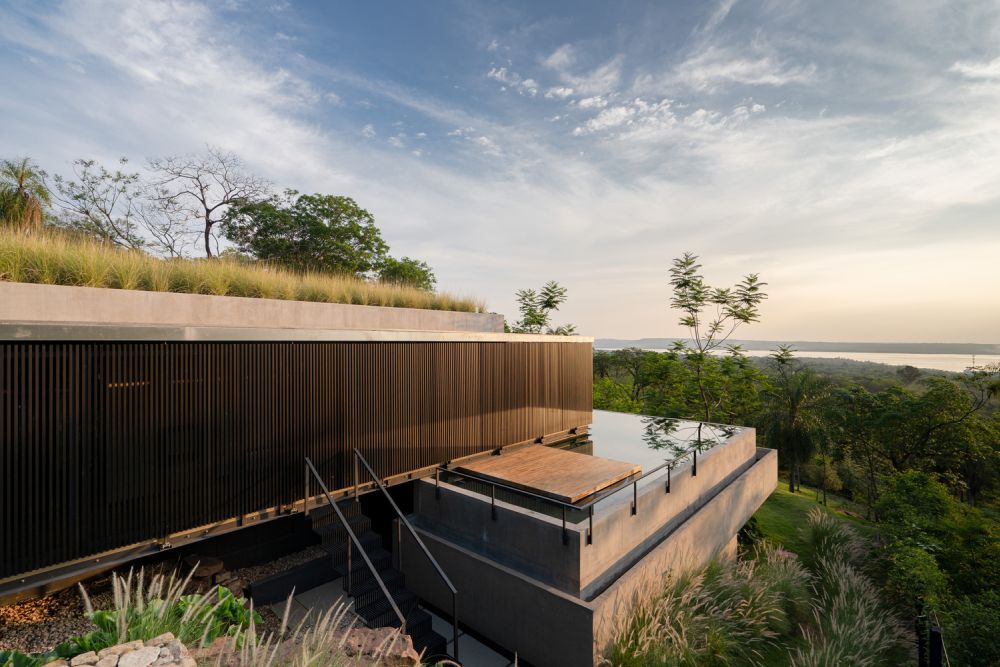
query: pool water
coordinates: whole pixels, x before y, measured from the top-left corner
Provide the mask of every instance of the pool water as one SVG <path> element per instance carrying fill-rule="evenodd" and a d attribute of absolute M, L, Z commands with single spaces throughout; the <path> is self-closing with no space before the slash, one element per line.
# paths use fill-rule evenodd
<path fill-rule="evenodd" d="M 673 461 L 675 465 L 685 462 L 690 456 L 690 450 L 695 449 L 701 452 L 724 442 L 741 431 L 738 427 L 650 416 L 594 410 L 590 434 L 576 446 L 566 447 L 572 451 L 580 451 L 598 456 L 641 465 L 643 474 L 668 461 Z"/>

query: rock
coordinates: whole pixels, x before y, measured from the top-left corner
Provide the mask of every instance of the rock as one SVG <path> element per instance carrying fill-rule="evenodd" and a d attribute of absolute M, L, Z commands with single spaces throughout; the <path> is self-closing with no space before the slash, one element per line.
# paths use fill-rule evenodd
<path fill-rule="evenodd" d="M 231 637 L 217 637 L 209 647 L 191 649 L 189 655 L 194 660 L 213 665 L 218 665 L 222 667 L 226 667 L 230 665 L 235 665 L 237 661 L 235 655 L 236 650 L 235 643 L 235 639 Z"/>
<path fill-rule="evenodd" d="M 149 667 L 152 663 L 158 659 L 160 650 L 158 647 L 145 647 L 123 655 L 119 658 L 118 667 Z"/>
<path fill-rule="evenodd" d="M 107 656 L 119 656 L 125 653 L 133 651 L 143 647 L 143 642 L 138 640 L 105 648 L 98 652 L 98 658 L 103 658 Z"/>
<path fill-rule="evenodd" d="M 224 564 L 221 559 L 209 556 L 201 556 L 194 554 L 184 558 L 185 564 L 192 568 L 198 567 L 194 573 L 194 578 L 209 578 L 221 573 L 224 569 Z"/>
<path fill-rule="evenodd" d="M 172 632 L 167 632 L 151 639 L 145 642 L 145 646 L 162 646 L 176 639 Z"/>
<path fill-rule="evenodd" d="M 420 665 L 420 656 L 413 647 L 411 638 L 407 635 L 403 635 L 393 628 L 353 628 L 345 640 L 344 649 L 347 654 L 353 656 L 378 658 L 378 664 L 388 667 L 414 667 Z"/>
<path fill-rule="evenodd" d="M 116 654 L 111 654 L 103 657 L 98 660 L 95 667 L 114 667 L 118 664 L 119 656 Z"/>
<path fill-rule="evenodd" d="M 77 667 L 83 665 L 95 665 L 98 660 L 98 656 L 96 652 L 90 651 L 73 657 L 70 662 L 71 667 Z"/>

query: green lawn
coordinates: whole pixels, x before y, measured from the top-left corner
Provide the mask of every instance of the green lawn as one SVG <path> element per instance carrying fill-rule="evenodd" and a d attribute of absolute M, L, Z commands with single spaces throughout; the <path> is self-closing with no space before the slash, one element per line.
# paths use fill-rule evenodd
<path fill-rule="evenodd" d="M 843 520 L 848 521 L 863 534 L 869 534 L 873 529 L 870 523 L 862 519 L 844 514 L 844 510 L 862 514 L 864 509 L 847 500 L 828 494 L 828 505 L 824 506 L 816 501 L 815 491 L 804 487 L 801 492 L 789 493 L 787 481 L 779 481 L 778 487 L 755 514 L 760 532 L 764 537 L 790 551 L 798 554 L 804 546 L 798 531 L 806 522 L 807 515 L 810 510 L 817 507 Z"/>

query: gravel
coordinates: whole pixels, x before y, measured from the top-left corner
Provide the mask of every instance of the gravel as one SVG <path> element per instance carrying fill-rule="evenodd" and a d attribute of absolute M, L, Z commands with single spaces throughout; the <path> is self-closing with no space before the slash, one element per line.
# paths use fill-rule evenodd
<path fill-rule="evenodd" d="M 78 585 L 74 586 L 44 597 L 0 608 L 0 650 L 17 650 L 27 653 L 48 651 L 71 638 L 97 629 L 84 617 L 85 609 Z M 320 547 L 310 547 L 264 564 L 233 570 L 232 574 L 241 581 L 250 583 L 292 568 L 326 554 Z M 110 575 L 101 575 L 83 583 L 95 609 L 106 609 L 114 607 Z M 264 631 L 276 631 L 280 625 L 280 619 L 268 609 L 258 609 L 264 621 Z M 127 570 L 120 574 L 127 575 Z"/>

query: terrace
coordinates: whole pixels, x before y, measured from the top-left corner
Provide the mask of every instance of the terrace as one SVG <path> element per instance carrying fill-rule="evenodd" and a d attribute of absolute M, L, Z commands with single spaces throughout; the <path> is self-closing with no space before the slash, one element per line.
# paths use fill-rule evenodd
<path fill-rule="evenodd" d="M 776 457 L 773 451 L 756 448 L 754 429 L 595 411 L 591 425 L 554 442 L 501 449 L 482 459 L 444 466 L 434 478 L 417 481 L 411 523 L 470 603 L 459 608 L 459 618 L 484 636 L 535 664 L 585 664 L 596 657 L 614 629 L 616 612 L 639 601 L 644 592 L 658 585 L 663 572 L 704 562 L 713 556 L 734 553 L 736 533 L 776 485 Z M 406 557 L 414 546 L 401 533 L 402 546 L 393 544 L 402 568 L 417 595 L 444 606 L 422 560 Z M 572 495 L 566 490 L 592 488 L 590 493 Z M 606 477 L 595 482 L 595 474 L 603 471 Z"/>

